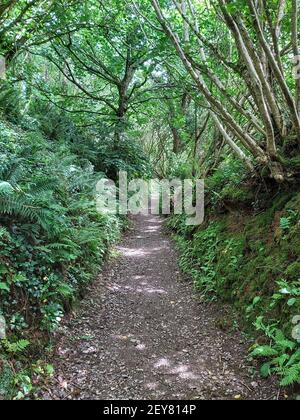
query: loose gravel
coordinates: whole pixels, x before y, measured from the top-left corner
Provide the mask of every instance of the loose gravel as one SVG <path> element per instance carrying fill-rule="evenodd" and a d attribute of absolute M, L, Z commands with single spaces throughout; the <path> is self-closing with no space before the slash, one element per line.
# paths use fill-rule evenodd
<path fill-rule="evenodd" d="M 191 283 L 182 277 L 177 265 L 177 253 L 172 240 L 164 230 L 162 218 L 154 216 L 135 216 L 134 226 L 117 249 L 118 257 L 108 262 L 102 274 L 90 289 L 75 316 L 66 322 L 57 340 L 57 350 L 53 361 L 56 372 L 53 384 L 45 393 L 44 399 L 101 400 L 155 400 L 186 399 L 201 400 L 279 399 L 280 393 L 273 381 L 266 381 L 253 374 L 253 368 L 246 360 L 248 344 L 239 332 L 231 330 L 227 331 L 220 330 L 220 321 L 228 312 L 219 305 L 212 305 L 201 302 Z"/>

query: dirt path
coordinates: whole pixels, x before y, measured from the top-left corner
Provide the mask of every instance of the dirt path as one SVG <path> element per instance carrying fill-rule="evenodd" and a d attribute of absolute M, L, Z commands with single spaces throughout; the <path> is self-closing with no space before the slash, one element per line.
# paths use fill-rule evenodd
<path fill-rule="evenodd" d="M 217 327 L 218 319 L 223 316 L 222 311 L 214 306 L 199 303 L 191 285 L 182 279 L 176 263 L 176 254 L 173 243 L 163 231 L 161 218 L 152 216 L 138 216 L 135 220 L 135 226 L 118 248 L 121 257 L 109 264 L 82 304 L 76 318 L 65 326 L 65 333 L 61 339 L 55 363 L 57 375 L 55 385 L 45 397 L 55 399 L 175 399 L 266 399 L 277 398 L 277 388 L 268 382 L 250 376 L 249 369 L 245 360 L 247 346 L 238 333 L 224 333 Z"/>

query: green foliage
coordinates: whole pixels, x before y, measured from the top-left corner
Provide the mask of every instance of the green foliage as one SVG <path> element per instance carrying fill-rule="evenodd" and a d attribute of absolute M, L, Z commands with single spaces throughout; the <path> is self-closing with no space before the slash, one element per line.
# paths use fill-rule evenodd
<path fill-rule="evenodd" d="M 96 154 L 96 159 L 91 159 L 92 163 L 94 164 L 97 171 L 105 173 L 110 179 L 117 180 L 119 171 L 123 171 L 127 172 L 129 179 L 134 178 L 150 178 L 152 174 L 151 167 L 147 158 L 141 146 L 137 142 L 127 139 L 114 148 L 111 147 L 111 138 L 105 138 L 95 146 L 91 146 Z"/>
<path fill-rule="evenodd" d="M 11 363 L 2 358 L 0 360 L 2 367 L 0 374 L 0 397 L 13 400 L 28 400 L 38 396 L 39 389 L 37 385 L 38 383 L 47 385 L 48 381 L 53 377 L 54 371 L 53 366 L 41 360 L 37 361 L 25 369 L 21 369 L 16 372 L 13 371 Z M 17 364 L 20 365 L 20 360 Z"/>
<path fill-rule="evenodd" d="M 8 338 L 1 342 L 0 383 L 0 394 L 17 399 L 26 399 L 35 393 L 32 377 L 37 374 L 31 365 L 39 342 L 28 343 L 34 330 L 47 333 L 57 329 L 64 314 L 84 292 L 88 284 L 98 274 L 108 249 L 120 236 L 125 220 L 117 216 L 99 214 L 96 209 L 95 187 L 98 180 L 110 172 L 117 173 L 119 169 L 128 170 L 131 177 L 148 170 L 147 163 L 133 142 L 129 142 L 118 150 L 112 150 L 107 139 L 98 138 L 94 145 L 87 133 L 75 128 L 71 120 L 61 115 L 56 121 L 56 129 L 50 134 L 45 121 L 37 111 L 31 116 L 15 111 L 11 113 L 4 103 L 10 99 L 9 94 L 0 105 L 7 114 L 7 119 L 0 118 L 0 312 L 5 318 Z M 47 112 L 52 125 L 58 113 L 53 109 Z M 50 369 L 44 368 L 44 375 L 50 374 Z"/>
<path fill-rule="evenodd" d="M 9 362 L 2 357 L 0 359 L 1 366 L 0 379 L 0 397 L 5 398 L 11 398 L 13 397 L 12 390 L 14 386 L 14 374 L 11 365 L 8 363 Z"/>
<path fill-rule="evenodd" d="M 280 227 L 284 233 L 288 232 L 291 228 L 294 223 L 298 221 L 298 212 L 292 210 L 288 210 L 288 212 L 289 216 L 283 217 L 280 220 Z"/>
<path fill-rule="evenodd" d="M 29 346 L 30 342 L 27 340 L 22 339 L 15 342 L 10 342 L 7 340 L 3 340 L 1 344 L 5 351 L 8 353 L 15 355 L 19 353 L 23 353 L 24 350 Z"/>
<path fill-rule="evenodd" d="M 246 213 L 243 209 L 238 211 L 238 203 L 243 206 L 243 202 L 235 201 L 235 211 L 226 213 L 216 214 L 224 197 L 221 185 L 215 203 L 216 207 L 207 211 L 206 222 L 197 229 L 186 226 L 184 216 L 171 216 L 167 222 L 168 226 L 177 232 L 177 240 L 181 252 L 180 263 L 181 269 L 193 278 L 197 288 L 206 299 L 213 300 L 219 299 L 231 303 L 241 313 L 241 322 L 249 329 L 251 324 L 255 325 L 256 329 L 260 334 L 259 341 L 265 344 L 255 346 L 252 356 L 264 359 L 262 373 L 266 376 L 277 373 L 283 386 L 299 382 L 299 367 L 300 357 L 299 342 L 294 337 L 299 336 L 299 322 L 296 322 L 300 313 L 299 212 L 299 194 L 289 195 L 284 191 L 262 211 L 255 215 Z M 232 180 L 225 184 L 228 191 L 232 184 Z M 264 196 L 261 202 L 266 203 Z M 242 217 L 238 216 L 242 211 Z"/>
<path fill-rule="evenodd" d="M 122 220 L 112 216 L 103 216 L 97 213 L 94 195 L 97 180 L 103 177 L 103 171 L 125 169 L 130 166 L 120 158 L 122 154 L 133 160 L 138 153 L 136 149 L 127 147 L 128 155 L 124 150 L 112 158 L 108 146 L 97 156 L 101 164 L 101 171 L 97 174 L 80 145 L 85 140 L 76 131 L 78 152 L 72 140 L 67 134 L 67 118 L 60 118 L 58 126 L 63 125 L 65 129 L 57 129 L 51 140 L 46 138 L 37 112 L 37 126 L 42 130 L 22 129 L 3 120 L 0 123 L 0 249 L 0 282 L 1 308 L 9 324 L 15 328 L 39 322 L 44 329 L 52 330 L 57 326 L 64 311 L 92 278 L 97 274 L 108 246 L 118 238 L 122 225 Z M 131 165 L 133 175 L 144 170 L 142 156 L 135 166 Z"/>
<path fill-rule="evenodd" d="M 235 203 L 240 202 L 246 205 L 253 206 L 254 198 L 253 192 L 246 186 L 247 176 L 247 172 L 241 162 L 230 157 L 222 162 L 210 177 L 206 179 L 206 186 L 207 202 L 209 199 L 210 205 L 217 208 L 221 206 L 226 202 L 233 202 Z"/>
<path fill-rule="evenodd" d="M 270 341 L 270 345 L 258 346 L 252 351 L 251 356 L 257 358 L 263 358 L 267 361 L 262 365 L 261 370 L 262 375 L 266 377 L 274 373 L 280 376 L 281 380 L 280 384 L 283 386 L 288 386 L 296 383 L 300 384 L 300 338 L 298 342 L 289 340 L 282 331 L 275 326 L 271 325 L 272 326 L 265 325 L 263 317 L 261 315 L 256 321 L 255 325 L 257 330 L 263 332 Z"/>
<path fill-rule="evenodd" d="M 170 0 L 158 0 L 157 5 L 163 10 L 160 17 L 150 1 L 122 2 L 90 0 L 81 2 L 65 1 L 2 1 L 0 8 L 0 55 L 5 57 L 8 68 L 5 80 L 0 78 L 0 313 L 5 316 L 9 339 L 3 342 L 3 383 L 13 383 L 15 399 L 26 399 L 35 391 L 30 370 L 20 368 L 11 382 L 11 359 L 21 359 L 31 348 L 27 339 L 33 331 L 53 332 L 58 327 L 63 316 L 98 272 L 110 245 L 119 238 L 124 221 L 119 217 L 99 215 L 95 209 L 94 192 L 97 180 L 105 176 L 117 180 L 119 170 L 127 171 L 129 177 L 150 177 L 154 171 L 159 177 L 206 177 L 207 220 L 200 229 L 186 226 L 185 217 L 172 216 L 167 224 L 180 235 L 178 241 L 182 254 L 180 265 L 183 271 L 191 275 L 197 288 L 207 299 L 226 299 L 241 310 L 250 324 L 259 316 L 256 326 L 269 338 L 272 344 L 256 348 L 252 355 L 273 358 L 262 368 L 265 373 L 279 373 L 284 385 L 298 381 L 298 352 L 296 344 L 286 339 L 290 330 L 290 317 L 299 314 L 300 233 L 299 210 L 300 196 L 295 193 L 299 176 L 299 149 L 296 108 L 297 84 L 292 76 L 290 46 L 297 50 L 291 16 L 296 14 L 295 2 L 285 2 L 278 26 L 278 2 L 270 1 L 263 4 L 241 0 L 223 2 L 217 7 L 211 2 L 190 1 L 180 12 Z M 271 44 L 264 68 L 259 70 L 259 53 L 267 44 Z M 273 188 L 283 181 L 290 181 L 290 190 Z M 237 44 L 236 30 L 246 42 L 244 50 Z M 184 13 L 193 24 L 193 30 L 186 25 Z M 199 39 L 204 47 L 199 61 Z M 264 325 L 262 315 L 270 319 L 270 325 Z M 35 370 L 46 372 L 47 368 L 38 366 Z"/>
<path fill-rule="evenodd" d="M 221 237 L 222 227 L 219 223 L 211 222 L 206 229 L 200 231 L 195 234 L 193 242 L 190 247 L 186 247 L 186 242 L 182 239 L 177 239 L 182 252 L 182 253 L 179 263 L 181 269 L 186 273 L 192 275 L 196 286 L 203 294 L 212 298 L 215 298 L 218 293 L 222 279 L 218 274 L 216 270 L 217 254 L 218 245 Z"/>
<path fill-rule="evenodd" d="M 19 372 L 14 378 L 14 386 L 19 390 L 13 399 L 16 400 L 22 400 L 29 396 L 32 391 L 33 391 L 33 387 L 31 378 L 24 372 Z"/>

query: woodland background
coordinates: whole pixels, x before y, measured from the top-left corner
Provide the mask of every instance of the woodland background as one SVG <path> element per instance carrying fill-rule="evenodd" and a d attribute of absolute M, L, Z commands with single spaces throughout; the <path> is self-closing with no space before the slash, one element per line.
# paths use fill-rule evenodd
<path fill-rule="evenodd" d="M 0 310 L 7 323 L 7 338 L 1 341 L 0 374 L 0 396 L 19 399 L 37 397 L 39 385 L 53 375 L 53 367 L 47 363 L 47 352 L 51 352 L 51 334 L 98 273 L 110 246 L 118 239 L 127 222 L 124 218 L 98 215 L 94 201 L 94 185 L 103 175 L 115 180 L 120 169 L 127 171 L 130 177 L 206 178 L 206 222 L 199 228 L 187 228 L 183 217 L 173 216 L 166 223 L 175 231 L 182 254 L 180 265 L 194 280 L 199 292 L 205 299 L 227 301 L 238 311 L 240 324 L 257 340 L 251 351 L 251 357 L 262 357 L 262 375 L 277 374 L 283 386 L 300 383 L 299 332 L 293 318 L 300 314 L 300 225 L 299 221 L 300 131 L 300 94 L 299 5 L 297 0 L 130 0 L 125 2 L 93 0 L 2 0 L 0 6 L 0 55 L 5 58 L 6 70 L 0 82 Z M 236 328 L 227 319 L 222 328 Z"/>

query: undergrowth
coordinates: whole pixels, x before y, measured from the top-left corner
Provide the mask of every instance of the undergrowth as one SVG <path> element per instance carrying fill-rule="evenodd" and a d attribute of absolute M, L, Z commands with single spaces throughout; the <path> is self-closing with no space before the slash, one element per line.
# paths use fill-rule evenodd
<path fill-rule="evenodd" d="M 137 146 L 129 142 L 118 149 L 112 150 L 105 138 L 100 143 L 98 133 L 86 133 L 76 129 L 71 120 L 48 107 L 46 119 L 42 103 L 33 103 L 26 114 L 19 112 L 17 107 L 12 106 L 15 100 L 21 110 L 20 98 L 6 92 L 0 99 L 0 105 L 5 116 L 0 117 L 0 397 L 22 399 L 34 396 L 37 391 L 36 384 L 47 380 L 52 374 L 52 368 L 44 362 L 46 349 L 51 350 L 49 335 L 58 328 L 64 315 L 84 293 L 87 286 L 98 274 L 109 247 L 119 239 L 121 231 L 127 223 L 125 218 L 111 215 L 102 215 L 97 212 L 95 200 L 95 188 L 98 179 L 115 174 L 121 169 L 127 170 L 131 177 L 147 170 L 147 164 L 141 153 L 136 152 Z"/>
<path fill-rule="evenodd" d="M 182 270 L 194 279 L 195 286 L 205 299 L 214 301 L 221 300 L 231 303 L 237 310 L 245 327 L 257 332 L 257 340 L 251 350 L 250 357 L 261 358 L 263 364 L 261 370 L 263 376 L 278 374 L 282 386 L 300 384 L 300 247 L 300 220 L 299 216 L 300 194 L 290 192 L 289 188 L 272 191 L 256 193 L 254 187 L 240 184 L 237 190 L 235 173 L 231 174 L 230 167 L 224 173 L 221 168 L 207 181 L 206 202 L 207 206 L 205 223 L 197 229 L 186 226 L 184 217 L 172 215 L 167 221 L 168 227 L 176 232 L 176 238 L 181 254 L 179 263 Z"/>

